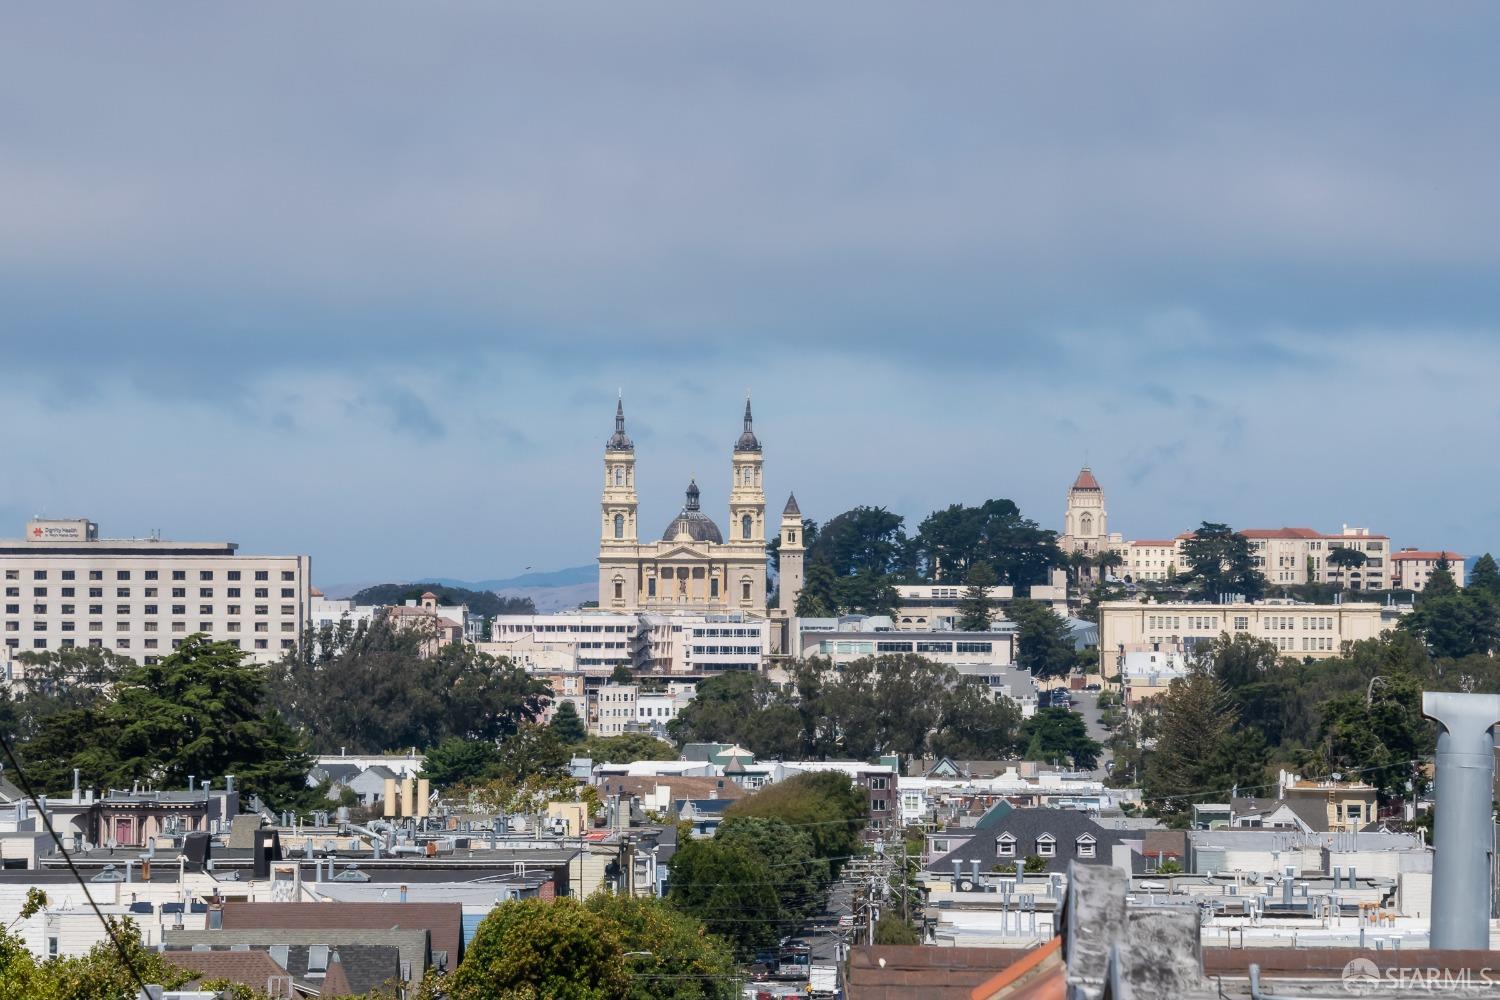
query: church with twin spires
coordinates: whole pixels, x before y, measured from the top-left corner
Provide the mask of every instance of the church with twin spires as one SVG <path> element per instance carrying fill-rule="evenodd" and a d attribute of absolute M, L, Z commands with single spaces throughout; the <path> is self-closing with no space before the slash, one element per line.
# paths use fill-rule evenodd
<path fill-rule="evenodd" d="M 622 399 L 617 405 L 614 433 L 605 444 L 599 563 L 599 607 L 603 610 L 630 612 L 742 613 L 767 617 L 767 539 L 762 447 L 754 431 L 751 404 L 746 400 L 742 431 L 732 447 L 727 536 L 701 506 L 700 491 L 695 479 L 687 485 L 683 507 L 656 540 L 640 538 L 634 445 L 626 433 Z M 801 588 L 803 554 L 801 515 L 794 498 L 789 498 L 780 523 L 780 593 L 778 613 L 790 614 Z"/>

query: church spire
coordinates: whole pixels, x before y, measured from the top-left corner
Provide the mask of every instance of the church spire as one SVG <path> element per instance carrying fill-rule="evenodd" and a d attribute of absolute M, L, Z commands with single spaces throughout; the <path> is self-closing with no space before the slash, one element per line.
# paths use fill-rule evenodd
<path fill-rule="evenodd" d="M 753 419 L 750 399 L 747 395 L 745 407 L 743 431 L 735 445 L 735 451 L 739 452 L 754 451 L 761 451 L 761 446 L 753 430 Z"/>
<path fill-rule="evenodd" d="M 609 439 L 606 446 L 608 450 L 624 451 L 633 450 L 633 443 L 625 433 L 624 423 L 623 402 L 622 396 L 617 402 L 617 409 L 615 417 L 615 432 Z"/>

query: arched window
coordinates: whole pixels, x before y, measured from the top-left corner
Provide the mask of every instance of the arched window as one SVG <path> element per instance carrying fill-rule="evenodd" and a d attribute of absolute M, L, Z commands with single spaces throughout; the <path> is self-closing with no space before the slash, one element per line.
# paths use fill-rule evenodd
<path fill-rule="evenodd" d="M 624 528 L 625 520 L 623 514 L 616 514 L 614 517 L 614 539 L 623 539 L 624 535 Z"/>
<path fill-rule="evenodd" d="M 742 538 L 746 540 L 750 539 L 752 534 L 752 518 L 750 514 L 746 514 L 742 516 Z"/>
<path fill-rule="evenodd" d="M 753 482 L 753 472 L 751 466 L 746 466 L 743 468 L 742 479 L 744 484 L 749 485 Z"/>
<path fill-rule="evenodd" d="M 615 600 L 623 600 L 623 579 L 616 577 L 613 582 L 613 594 Z"/>
<path fill-rule="evenodd" d="M 1088 536 L 1092 534 L 1092 518 L 1090 514 L 1084 513 L 1080 518 L 1080 534 L 1084 536 Z"/>
<path fill-rule="evenodd" d="M 622 466 L 614 466 L 614 483 L 616 486 L 620 486 L 624 485 L 624 470 Z"/>
<path fill-rule="evenodd" d="M 788 545 L 796 545 L 796 534 L 795 530 L 788 531 Z"/>
<path fill-rule="evenodd" d="M 742 600 L 747 601 L 751 600 L 751 583 L 747 578 L 742 581 Z"/>

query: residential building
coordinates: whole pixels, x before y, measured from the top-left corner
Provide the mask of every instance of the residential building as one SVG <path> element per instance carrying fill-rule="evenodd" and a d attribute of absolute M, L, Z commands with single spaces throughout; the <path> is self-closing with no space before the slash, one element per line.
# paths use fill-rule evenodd
<path fill-rule="evenodd" d="M 83 647 L 105 648 L 143 663 L 153 663 L 195 632 L 240 646 L 253 662 L 271 662 L 295 647 L 310 618 L 310 556 L 240 556 L 237 543 L 100 538 L 96 523 L 83 519 L 57 520 L 35 519 L 27 525 L 25 538 L 0 541 L 0 563 L 2 660 L 23 651 Z"/>
<path fill-rule="evenodd" d="M 1133 540 L 1124 547 L 1122 554 L 1125 561 L 1119 572 L 1123 577 L 1132 581 L 1166 581 L 1173 578 L 1181 572 L 1184 565 L 1182 561 L 1178 542 L 1174 539 Z"/>
<path fill-rule="evenodd" d="M 900 836 L 901 828 L 900 820 L 901 812 L 896 768 L 893 757 L 876 765 L 858 761 L 787 761 L 777 765 L 774 780 L 779 781 L 799 773 L 835 771 L 845 774 L 866 793 L 868 804 L 868 820 L 863 836 L 866 841 L 874 842 Z"/>
<path fill-rule="evenodd" d="M 642 628 L 636 654 L 636 668 L 643 673 L 679 675 L 701 678 L 729 671 L 759 671 L 765 664 L 771 648 L 771 625 L 766 619 L 739 613 L 715 614 L 668 614 L 648 613 L 640 616 Z"/>
<path fill-rule="evenodd" d="M 638 720 L 637 705 L 640 690 L 638 685 L 609 683 L 599 686 L 595 698 L 595 710 L 589 724 L 590 733 L 601 736 L 616 736 L 634 730 Z"/>
<path fill-rule="evenodd" d="M 626 434 L 622 402 L 617 404 L 614 432 L 605 445 L 599 562 L 599 607 L 606 610 L 708 613 L 737 612 L 764 618 L 767 614 L 766 500 L 764 491 L 762 446 L 754 432 L 750 404 L 747 399 L 742 431 L 732 448 L 729 502 L 729 536 L 726 540 L 718 525 L 701 509 L 700 492 L 695 480 L 688 484 L 684 506 L 656 541 L 644 541 L 639 536 L 635 452 L 633 443 Z M 795 608 L 792 578 L 783 582 L 784 599 Z"/>
<path fill-rule="evenodd" d="M 1391 587 L 1416 591 L 1424 590 L 1431 575 L 1441 561 L 1445 560 L 1456 585 L 1462 588 L 1465 584 L 1465 557 L 1459 553 L 1445 550 L 1431 551 L 1403 548 L 1391 557 L 1393 578 Z"/>
<path fill-rule="evenodd" d="M 429 591 L 422 594 L 419 600 L 385 608 L 380 613 L 397 629 L 422 634 L 423 655 L 433 656 L 440 647 L 465 641 L 468 616 L 466 606 L 439 607 L 435 593 Z"/>
<path fill-rule="evenodd" d="M 895 628 L 920 631 L 952 628 L 960 614 L 959 605 L 967 588 L 960 584 L 950 583 L 899 585 L 895 587 L 899 602 L 892 620 Z M 1014 588 L 1008 584 L 987 587 L 987 594 L 996 607 L 996 619 L 1002 617 L 1001 607 L 1014 598 Z"/>
<path fill-rule="evenodd" d="M 1200 602 L 1144 603 L 1132 601 L 1104 602 L 1099 607 L 1101 673 L 1108 680 L 1119 680 L 1127 654 L 1133 651 L 1189 651 L 1222 635 L 1246 634 L 1272 642 L 1284 655 L 1318 659 L 1337 656 L 1347 643 L 1377 637 L 1383 629 L 1382 607 L 1373 603 L 1308 604 L 1279 600 L 1220 604 Z"/>

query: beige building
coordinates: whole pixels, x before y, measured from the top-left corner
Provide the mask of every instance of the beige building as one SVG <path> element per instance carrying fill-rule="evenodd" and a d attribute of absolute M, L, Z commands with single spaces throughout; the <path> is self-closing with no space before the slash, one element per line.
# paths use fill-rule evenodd
<path fill-rule="evenodd" d="M 689 483 L 683 508 L 656 541 L 642 541 L 638 535 L 634 445 L 625 432 L 623 404 L 617 404 L 615 431 L 605 446 L 601 526 L 599 608 L 619 612 L 644 611 L 704 613 L 744 613 L 764 617 L 767 613 L 766 505 L 764 496 L 762 447 L 753 430 L 751 408 L 747 399 L 742 433 L 732 447 L 729 504 L 729 537 L 726 541 L 718 525 L 701 509 L 699 489 L 695 481 Z"/>
<path fill-rule="evenodd" d="M 1178 541 L 1174 539 L 1160 540 L 1140 540 L 1127 543 L 1122 553 L 1125 561 L 1120 571 L 1132 581 L 1165 581 L 1173 578 L 1182 571 L 1183 563 Z"/>
<path fill-rule="evenodd" d="M 97 525 L 85 519 L 35 520 L 27 525 L 26 538 L 0 541 L 0 583 L 3 587 L 0 621 L 4 660 L 24 651 L 80 647 L 105 648 L 143 663 L 153 663 L 194 632 L 238 644 L 256 662 L 270 662 L 295 647 L 310 614 L 310 557 L 237 555 L 237 543 L 99 538 Z"/>
<path fill-rule="evenodd" d="M 1465 557 L 1453 551 L 1427 551 L 1412 549 L 1403 549 L 1392 555 L 1392 587 L 1420 591 L 1426 587 L 1428 580 L 1440 561 L 1446 558 L 1449 570 L 1457 586 L 1465 586 Z"/>
<path fill-rule="evenodd" d="M 1068 491 L 1063 531 L 1057 542 L 1064 553 L 1080 552 L 1093 556 L 1108 550 L 1123 550 L 1125 543 L 1122 535 L 1109 533 L 1107 525 L 1108 517 L 1103 490 L 1090 468 L 1085 465 Z"/>
<path fill-rule="evenodd" d="M 1353 603 L 1318 605 L 1281 601 L 1244 602 L 1225 604 L 1189 602 L 1169 603 L 1103 602 L 1099 608 L 1101 672 L 1107 679 L 1118 680 L 1125 655 L 1134 651 L 1185 651 L 1224 635 L 1246 634 L 1272 642 L 1286 656 L 1322 659 L 1338 655 L 1346 643 L 1377 637 L 1382 630 L 1382 607 L 1376 603 Z"/>

